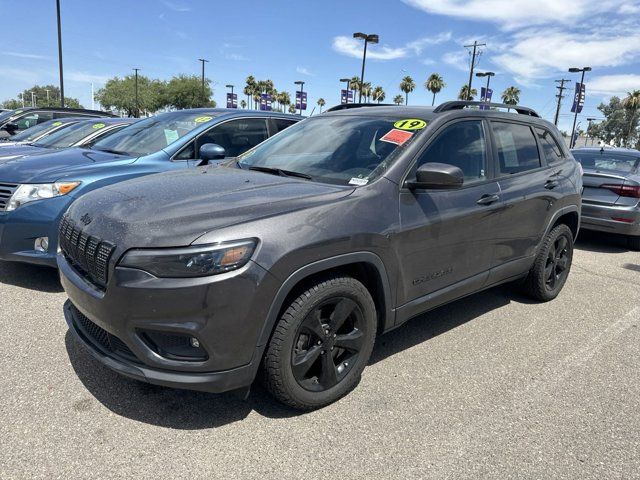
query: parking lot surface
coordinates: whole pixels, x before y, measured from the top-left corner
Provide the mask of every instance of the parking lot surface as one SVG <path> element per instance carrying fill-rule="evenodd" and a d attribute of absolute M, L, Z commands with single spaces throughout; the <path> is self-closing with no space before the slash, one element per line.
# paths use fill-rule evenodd
<path fill-rule="evenodd" d="M 380 478 L 640 478 L 640 253 L 627 251 L 623 241 L 585 233 L 577 244 L 572 271 L 564 290 L 556 300 L 545 304 L 532 303 L 508 285 L 480 293 L 428 313 L 380 339 L 359 386 L 347 398 L 316 412 L 301 414 L 282 407 L 257 387 L 246 402 L 231 395 L 214 395 L 156 387 L 121 378 L 94 361 L 68 333 L 61 309 L 65 298 L 54 270 L 0 262 L 0 478 Z"/>

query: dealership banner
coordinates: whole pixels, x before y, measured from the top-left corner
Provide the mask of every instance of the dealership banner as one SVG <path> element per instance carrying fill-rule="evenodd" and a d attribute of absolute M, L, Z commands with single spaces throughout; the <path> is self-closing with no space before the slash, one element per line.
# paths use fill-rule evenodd
<path fill-rule="evenodd" d="M 342 89 L 341 92 L 341 104 L 344 104 L 353 103 L 353 92 L 352 90 L 348 90 Z"/>
<path fill-rule="evenodd" d="M 307 92 L 303 92 L 297 91 L 296 94 L 296 109 L 301 110 L 306 110 L 307 108 Z"/>
<path fill-rule="evenodd" d="M 574 101 L 571 110 L 572 113 L 581 113 L 584 105 L 586 95 L 586 91 L 585 84 L 576 82 L 576 87 L 574 97 Z"/>
<path fill-rule="evenodd" d="M 483 102 L 490 103 L 492 98 L 493 91 L 492 89 L 488 89 L 484 87 L 481 87 L 481 102 Z M 484 110 L 488 110 L 489 108 L 488 106 L 482 105 L 478 109 Z"/>
<path fill-rule="evenodd" d="M 260 99 L 260 110 L 267 111 L 272 111 L 272 99 L 270 94 L 261 94 Z"/>
<path fill-rule="evenodd" d="M 238 108 L 237 98 L 237 94 L 226 93 L 227 108 Z"/>

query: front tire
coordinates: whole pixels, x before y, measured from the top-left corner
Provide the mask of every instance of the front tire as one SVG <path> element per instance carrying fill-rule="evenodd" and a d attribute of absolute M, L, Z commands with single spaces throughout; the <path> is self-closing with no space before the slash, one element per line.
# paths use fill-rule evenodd
<path fill-rule="evenodd" d="M 567 225 L 561 224 L 552 229 L 544 239 L 542 245 L 537 254 L 533 265 L 524 283 L 524 289 L 527 294 L 535 299 L 545 302 L 556 298 L 565 284 L 572 264 L 574 238 L 571 230 Z"/>
<path fill-rule="evenodd" d="M 366 287 L 356 279 L 344 276 L 335 276 L 316 282 L 291 302 L 277 324 L 263 361 L 265 383 L 271 394 L 287 405 L 300 410 L 310 410 L 322 407 L 334 402 L 348 393 L 356 386 L 372 352 L 376 334 L 377 320 L 375 305 Z"/>

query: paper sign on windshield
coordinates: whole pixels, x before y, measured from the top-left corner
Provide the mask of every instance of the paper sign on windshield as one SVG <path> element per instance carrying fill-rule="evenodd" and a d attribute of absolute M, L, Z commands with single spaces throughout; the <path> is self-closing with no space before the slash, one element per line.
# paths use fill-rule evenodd
<path fill-rule="evenodd" d="M 174 130 L 166 129 L 164 131 L 165 137 L 167 144 L 168 145 L 179 139 L 178 131 Z"/>
<path fill-rule="evenodd" d="M 393 129 L 379 139 L 382 141 L 399 145 L 403 145 L 407 141 L 413 136 L 412 132 L 395 129 Z"/>

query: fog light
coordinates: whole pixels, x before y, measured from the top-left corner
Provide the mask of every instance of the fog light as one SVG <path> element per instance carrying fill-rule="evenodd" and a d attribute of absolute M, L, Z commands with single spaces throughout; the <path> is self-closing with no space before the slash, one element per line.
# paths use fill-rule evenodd
<path fill-rule="evenodd" d="M 190 340 L 190 342 L 191 346 L 195 348 L 199 348 L 200 347 L 200 343 L 199 342 L 195 337 L 191 337 Z"/>
<path fill-rule="evenodd" d="M 40 237 L 35 239 L 34 246 L 34 250 L 38 252 L 45 253 L 48 251 L 49 246 L 49 242 L 48 237 Z"/>

